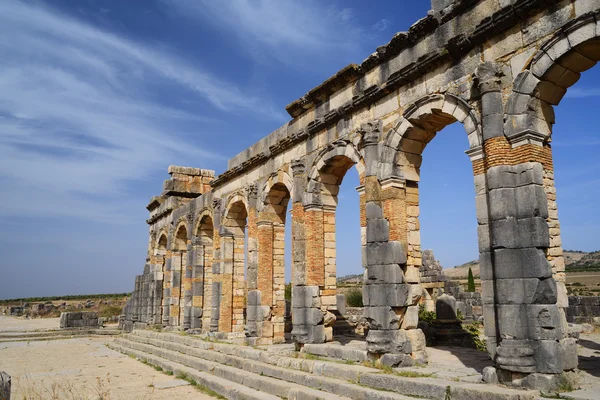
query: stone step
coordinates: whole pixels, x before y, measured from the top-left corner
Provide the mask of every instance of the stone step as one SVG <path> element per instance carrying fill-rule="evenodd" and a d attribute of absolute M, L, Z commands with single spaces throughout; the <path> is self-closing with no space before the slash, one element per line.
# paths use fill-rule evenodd
<path fill-rule="evenodd" d="M 68 339 L 74 337 L 105 336 L 116 336 L 121 334 L 121 331 L 117 330 L 70 330 L 68 331 L 54 331 L 32 332 L 13 332 L 0 334 L 0 343 L 7 342 L 38 341 Z"/>
<path fill-rule="evenodd" d="M 206 360 L 195 355 L 185 354 L 173 350 L 169 350 L 151 345 L 131 341 L 121 337 L 114 342 L 123 348 L 129 348 L 144 353 L 149 354 L 169 360 L 203 372 L 212 374 L 223 379 L 258 390 L 268 394 L 283 398 L 299 398 L 307 400 L 349 400 L 350 398 L 336 395 L 331 393 L 325 392 L 277 378 L 268 376 L 261 371 L 260 373 L 249 365 L 255 361 L 247 360 L 245 368 L 239 368 L 233 367 L 217 362 Z M 155 339 L 148 339 L 154 342 Z"/>
<path fill-rule="evenodd" d="M 136 330 L 130 335 L 175 342 L 193 348 L 198 348 L 206 350 L 212 350 L 216 352 L 228 355 L 241 357 L 245 359 L 253 360 L 280 367 L 287 368 L 346 381 L 357 382 L 361 374 L 370 372 L 375 373 L 381 372 L 380 370 L 359 365 L 354 365 L 343 363 L 309 359 L 297 358 L 297 356 L 288 356 L 275 353 L 261 349 L 252 347 L 235 345 L 228 343 L 222 343 L 206 341 L 192 336 L 168 333 L 164 333 L 142 330 Z M 221 358 L 218 362 L 222 362 Z"/>
<path fill-rule="evenodd" d="M 540 392 L 509 389 L 491 385 L 460 382 L 437 378 L 419 378 L 405 377 L 394 374 L 387 374 L 378 369 L 323 360 L 314 360 L 291 357 L 252 347 L 206 341 L 196 337 L 186 335 L 148 331 L 136 331 L 122 338 L 133 342 L 154 346 L 170 348 L 171 350 L 195 356 L 215 363 L 222 364 L 271 377 L 307 386 L 356 399 L 405 399 L 409 396 L 433 399 L 446 399 L 449 394 L 453 400 L 490 399 L 494 400 L 498 399 L 525 400 L 537 398 Z"/>
<path fill-rule="evenodd" d="M 124 346 L 118 344 L 113 342 L 108 346 L 112 349 L 137 358 L 147 363 L 161 368 L 165 371 L 169 371 L 176 375 L 184 374 L 198 383 L 198 384 L 208 388 L 228 399 L 237 400 L 272 400 L 279 399 L 279 397 L 265 393 L 214 375 L 191 368 L 179 363 L 170 361 L 164 358 L 156 356 Z M 295 398 L 300 400 L 300 397 Z"/>
<path fill-rule="evenodd" d="M 357 390 L 347 397 L 362 399 L 378 398 L 382 400 L 381 393 L 369 389 L 375 389 L 394 392 L 399 395 L 435 399 L 445 399 L 449 392 L 453 400 L 490 399 L 504 399 L 525 400 L 537 398 L 540 392 L 535 391 L 519 390 L 483 384 L 461 382 L 440 378 L 419 378 L 405 377 L 394 374 L 387 374 L 378 369 L 326 360 L 315 360 L 296 358 L 246 346 L 208 341 L 193 336 L 143 330 L 138 330 L 126 337 L 136 340 L 137 338 L 154 339 L 164 343 L 172 342 L 181 345 L 177 351 L 188 353 L 194 349 L 204 350 L 204 356 L 215 362 L 246 369 L 254 367 L 258 373 L 281 379 L 282 374 L 292 382 L 304 385 L 308 382 L 322 385 L 314 387 L 329 391 L 324 387 L 329 387 L 332 393 L 346 395 L 347 388 L 334 385 L 341 380 Z M 247 364 L 248 360 L 254 360 L 255 364 Z M 379 397 L 372 397 L 369 392 L 377 394 Z"/>
<path fill-rule="evenodd" d="M 268 392 L 283 397 L 288 397 L 286 390 L 294 388 L 306 398 L 364 399 L 393 400 L 408 400 L 407 396 L 365 388 L 344 380 L 327 377 L 302 371 L 292 368 L 285 368 L 247 358 L 221 353 L 217 351 L 191 347 L 187 345 L 158 339 L 145 338 L 135 335 L 129 335 L 116 341 L 121 345 L 125 341 L 129 341 L 131 347 L 165 357 L 180 355 L 175 360 L 187 365 L 191 365 L 181 360 L 181 356 L 192 358 L 188 362 L 194 363 L 194 366 L 204 371 L 214 370 L 217 375 L 222 369 L 226 370 L 226 376 L 231 378 L 238 382 L 250 373 L 265 379 L 267 383 L 258 385 L 263 391 L 268 386 Z M 185 356 L 178 352 L 186 352 Z"/>

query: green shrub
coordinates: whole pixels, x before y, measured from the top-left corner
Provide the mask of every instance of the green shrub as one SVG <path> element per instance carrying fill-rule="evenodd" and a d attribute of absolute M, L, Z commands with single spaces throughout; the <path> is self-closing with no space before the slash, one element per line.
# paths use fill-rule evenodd
<path fill-rule="evenodd" d="M 419 308 L 419 321 L 421 321 L 425 322 L 429 324 L 433 323 L 437 317 L 436 318 L 436 313 L 432 311 L 426 311 L 423 305 L 422 304 Z"/>
<path fill-rule="evenodd" d="M 362 291 L 359 289 L 354 288 L 356 289 L 352 289 L 346 293 L 346 302 L 349 307 L 364 307 L 363 302 L 363 298 Z"/>
<path fill-rule="evenodd" d="M 291 283 L 287 283 L 285 286 L 284 295 L 285 300 L 291 301 L 292 297 L 292 285 Z"/>

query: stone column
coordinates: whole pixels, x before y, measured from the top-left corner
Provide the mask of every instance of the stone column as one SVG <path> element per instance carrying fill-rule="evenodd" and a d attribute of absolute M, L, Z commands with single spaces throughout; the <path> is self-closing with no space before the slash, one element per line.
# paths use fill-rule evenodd
<path fill-rule="evenodd" d="M 221 249 L 222 245 L 221 234 L 222 230 L 221 225 L 221 209 L 222 203 L 220 199 L 213 199 L 212 203 L 213 211 L 213 219 L 214 228 L 213 235 L 213 255 L 211 273 L 210 302 L 210 313 L 209 328 L 210 332 L 218 332 L 220 323 L 221 303 L 222 294 L 221 279 L 222 253 Z"/>
<path fill-rule="evenodd" d="M 479 224 L 480 258 L 484 311 L 485 332 L 488 342 L 488 348 L 498 367 L 500 380 L 506 382 L 527 380 L 530 373 L 558 374 L 577 365 L 575 341 L 567 338 L 567 327 L 564 313 L 557 303 L 557 287 L 547 255 L 550 246 L 548 200 L 544 185 L 544 135 L 512 126 L 505 132 L 501 92 L 501 72 L 497 66 L 485 63 L 476 72 L 481 99 L 485 165 L 485 178 L 483 182 L 476 178 L 476 189 L 484 195 L 478 195 L 477 212 Z"/>
<path fill-rule="evenodd" d="M 379 153 L 378 144 L 382 124 L 378 121 L 365 124 L 361 127 L 363 138 L 366 165 L 365 176 L 366 228 L 366 245 L 363 250 L 363 265 L 366 269 L 363 290 L 364 315 L 370 325 L 367 337 L 367 350 L 372 359 L 380 359 L 382 364 L 391 366 L 412 365 L 417 356 L 421 361 L 425 360 L 423 333 L 417 329 L 418 315 L 418 303 L 422 290 L 418 278 L 418 267 L 412 283 L 408 283 L 405 278 L 407 264 L 406 241 L 399 240 L 407 236 L 405 231 L 406 221 L 393 220 L 395 241 L 390 238 L 392 219 L 405 215 L 405 203 L 399 187 L 387 193 L 392 197 L 385 196 L 383 186 L 387 192 L 390 182 L 402 183 L 400 178 L 390 178 L 381 183 L 378 178 Z"/>

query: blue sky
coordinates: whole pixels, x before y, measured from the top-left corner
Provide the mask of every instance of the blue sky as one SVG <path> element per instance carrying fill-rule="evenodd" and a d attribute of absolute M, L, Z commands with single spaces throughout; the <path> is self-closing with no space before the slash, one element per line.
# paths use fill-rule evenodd
<path fill-rule="evenodd" d="M 5 0 L 0 2 L 0 272 L 0 298 L 31 296 L 131 291 L 134 276 L 142 272 L 147 244 L 146 205 L 149 198 L 160 192 L 168 164 L 179 164 L 224 171 L 228 159 L 289 120 L 284 107 L 352 61 L 359 62 L 392 37 L 426 14 L 430 2 L 384 1 L 367 3 L 358 1 L 200 0 L 71 0 L 34 1 Z M 597 68 L 587 72 L 556 112 L 555 156 L 564 247 L 591 250 L 600 248 L 597 208 L 600 137 L 590 116 L 597 108 L 600 95 L 600 73 Z M 445 267 L 477 258 L 474 198 L 466 138 L 459 125 L 446 128 L 426 149 L 422 172 L 422 247 L 433 248 Z M 361 273 L 359 247 L 357 177 L 353 170 L 343 182 L 338 215 L 338 274 Z"/>

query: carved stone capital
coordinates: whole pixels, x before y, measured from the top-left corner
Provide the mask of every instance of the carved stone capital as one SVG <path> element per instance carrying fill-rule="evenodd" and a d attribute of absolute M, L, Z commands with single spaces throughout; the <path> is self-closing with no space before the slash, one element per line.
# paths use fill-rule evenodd
<path fill-rule="evenodd" d="M 381 135 L 382 127 L 382 123 L 379 119 L 374 121 L 372 121 L 365 123 L 361 124 L 361 126 L 358 131 L 361 134 L 364 146 L 377 145 L 379 141 Z"/>
<path fill-rule="evenodd" d="M 300 159 L 294 159 L 296 160 L 292 160 L 290 165 L 292 170 L 292 174 L 294 177 L 299 176 L 304 174 L 306 170 L 306 167 L 304 161 Z"/>
<path fill-rule="evenodd" d="M 250 184 L 245 188 L 246 196 L 249 200 L 253 199 L 257 199 L 258 195 L 258 185 L 255 183 L 251 183 L 253 184 Z"/>
<path fill-rule="evenodd" d="M 501 79 L 504 75 L 504 74 L 501 68 L 497 63 L 491 62 L 484 62 L 477 68 L 473 75 L 476 82 L 478 86 L 480 94 L 484 94 L 488 92 L 495 91 L 500 91 L 501 87 Z"/>
<path fill-rule="evenodd" d="M 212 204 L 213 212 L 216 213 L 221 211 L 222 204 L 222 200 L 217 198 L 216 198 L 212 200 Z"/>

